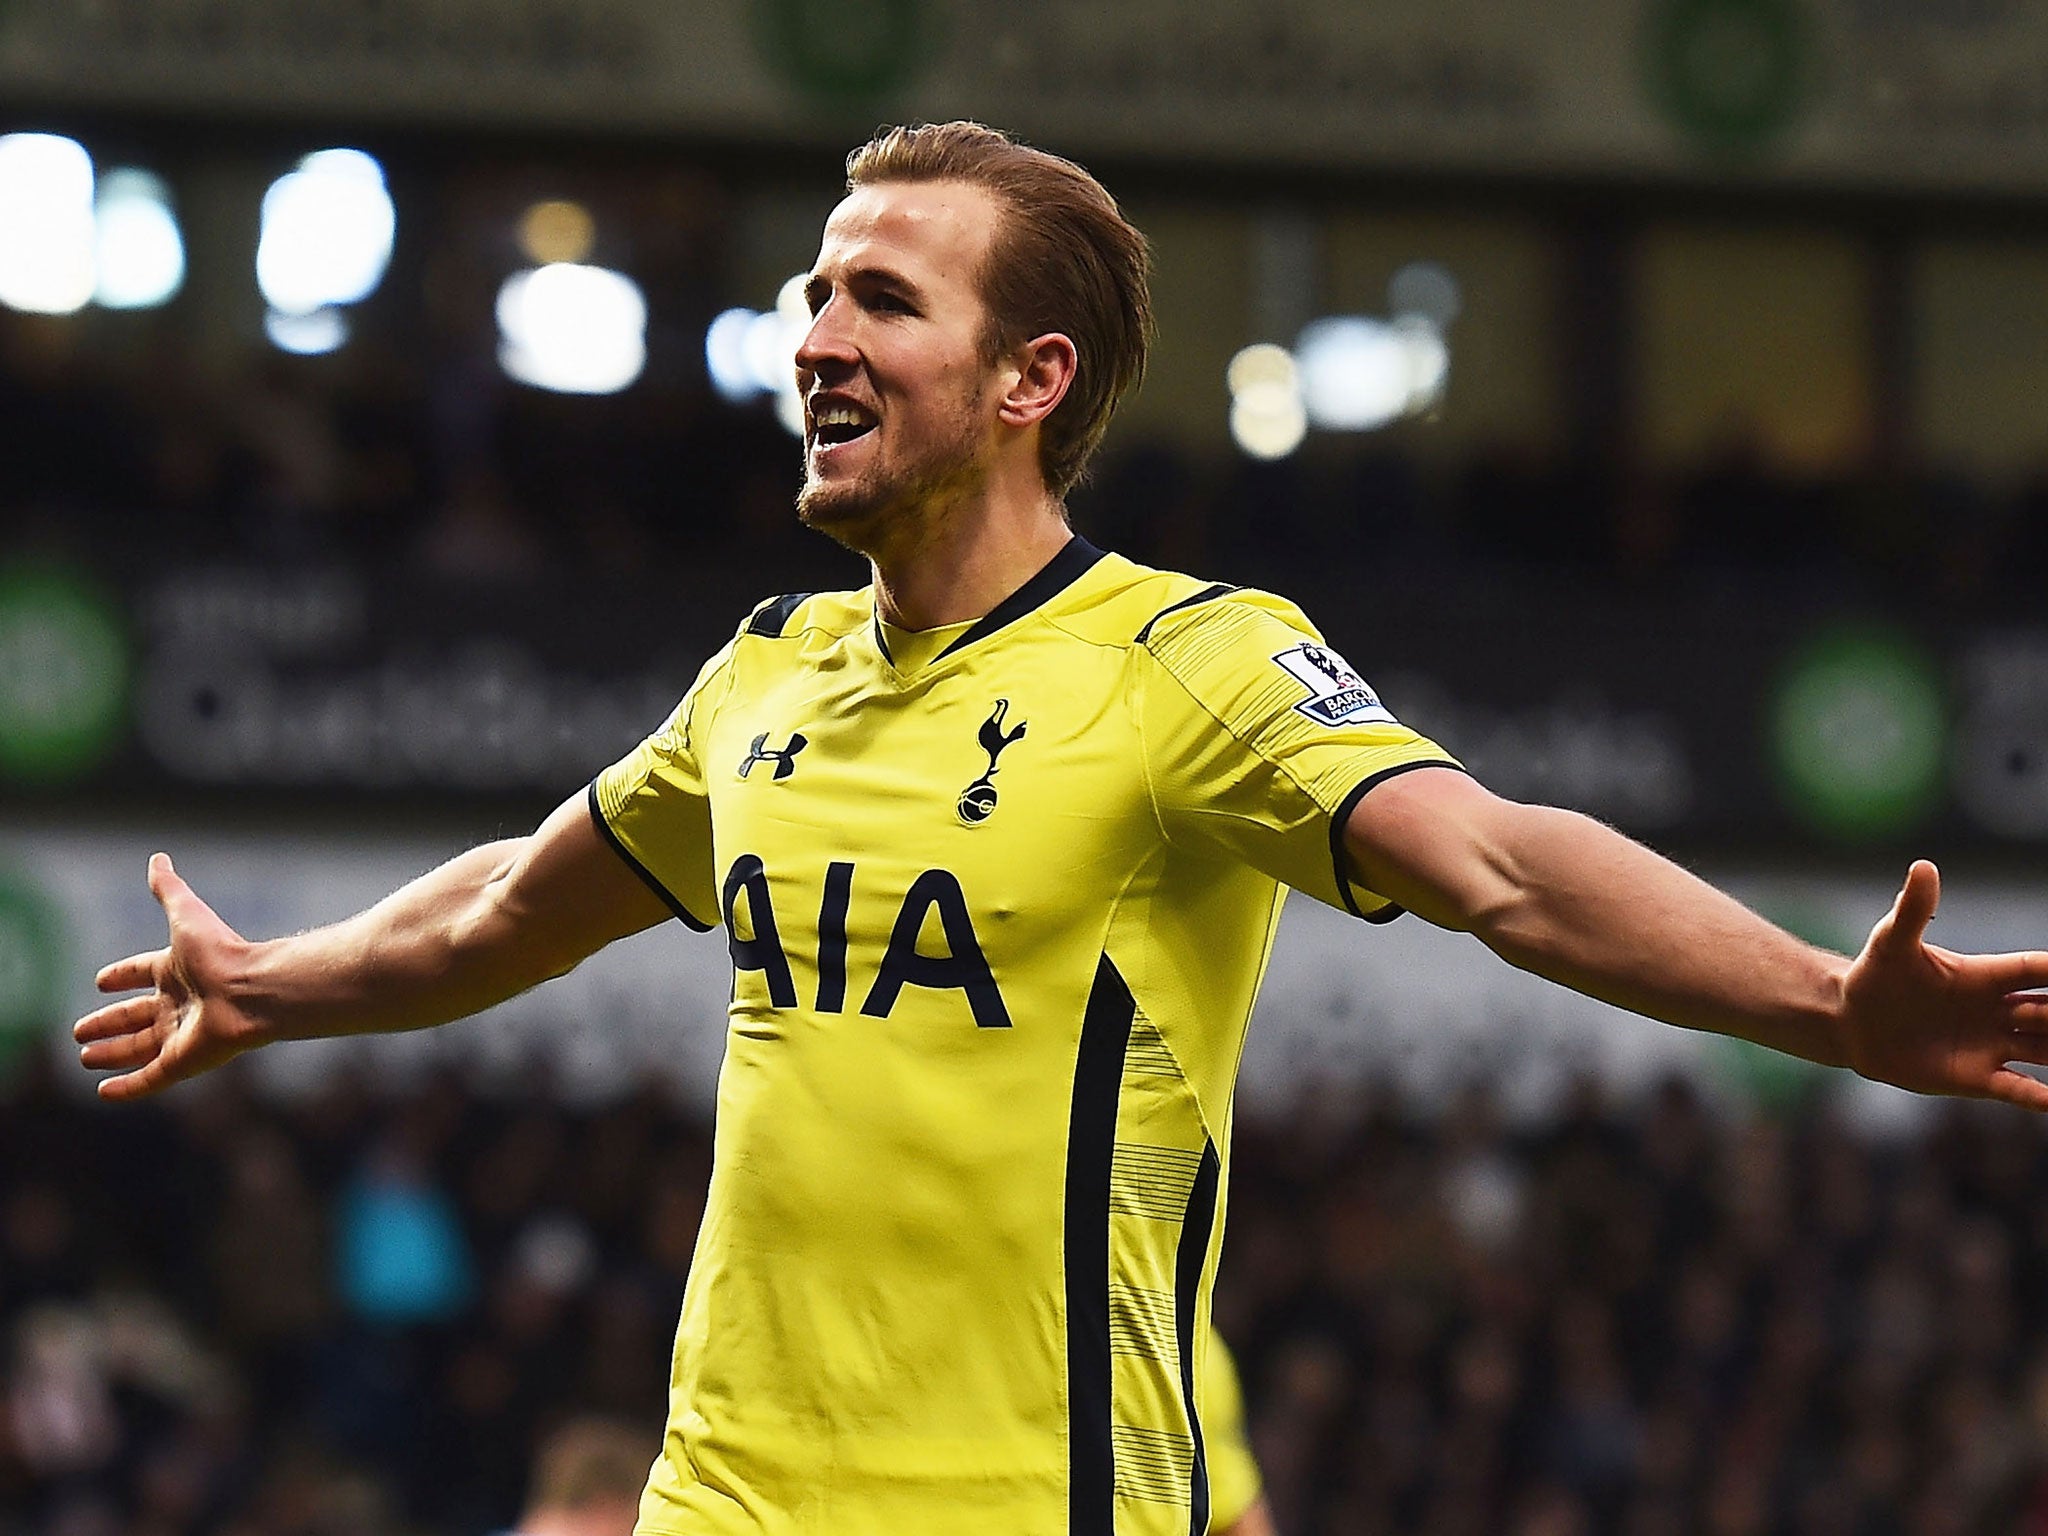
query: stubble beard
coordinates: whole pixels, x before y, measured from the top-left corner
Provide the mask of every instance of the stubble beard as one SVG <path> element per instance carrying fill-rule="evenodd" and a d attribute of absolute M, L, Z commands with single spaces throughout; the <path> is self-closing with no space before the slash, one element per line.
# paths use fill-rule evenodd
<path fill-rule="evenodd" d="M 929 542 L 957 508 L 986 481 L 987 469 L 981 458 L 979 424 L 972 412 L 963 408 L 946 439 L 928 450 L 918 462 L 893 474 L 871 469 L 848 483 L 820 484 L 807 473 L 796 502 L 799 520 L 855 552 L 873 559 L 902 556 Z"/>

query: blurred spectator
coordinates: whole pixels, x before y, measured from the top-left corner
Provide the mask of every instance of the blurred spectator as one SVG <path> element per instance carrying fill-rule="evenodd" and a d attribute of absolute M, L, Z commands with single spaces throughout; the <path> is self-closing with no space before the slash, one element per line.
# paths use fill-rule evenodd
<path fill-rule="evenodd" d="M 631 1536 L 638 1510 L 639 1496 L 658 1448 L 656 1434 L 602 1419 L 587 1418 L 572 1420 L 549 1436 L 537 1455 L 530 1496 L 517 1527 L 507 1536 Z"/>
<path fill-rule="evenodd" d="M 1277 1529 L 1291 1536 L 1937 1536 L 2048 1536 L 2048 1166 L 2039 1122 L 1955 1104 L 1920 1143 L 1868 1140 L 1819 1102 L 1787 1106 L 1783 1121 L 1724 1112 L 1674 1082 L 1625 1107 L 1582 1087 L 1551 1123 L 1511 1126 L 1479 1083 L 1430 1110 L 1387 1092 L 1316 1094 L 1282 1120 L 1241 1117 L 1217 1312 L 1243 1364 L 1249 1425 Z M 627 1530 L 665 1399 L 668 1340 L 709 1169 L 708 1129 L 651 1089 L 600 1110 L 480 1097 L 441 1077 L 377 1100 L 342 1074 L 305 1101 L 267 1102 L 237 1071 L 169 1101 L 110 1113 L 33 1069 L 0 1092 L 0 1509 L 4 1536 L 467 1536 L 512 1526 L 531 1485 L 536 1521 L 573 1479 L 553 1466 L 610 1466 L 614 1529 Z M 153 1179 L 145 1223 L 102 1216 L 98 1155 L 125 1180 Z M 596 1415 L 642 1432 L 562 1442 L 625 1450 L 539 1453 L 558 1430 Z"/>
<path fill-rule="evenodd" d="M 339 1214 L 340 1286 L 344 1299 L 358 1316 L 371 1323 L 406 1323 L 443 1319 L 463 1308 L 474 1289 L 468 1247 L 452 1202 L 432 1181 L 416 1150 L 394 1137 L 377 1147 L 362 1172 L 344 1194 Z"/>

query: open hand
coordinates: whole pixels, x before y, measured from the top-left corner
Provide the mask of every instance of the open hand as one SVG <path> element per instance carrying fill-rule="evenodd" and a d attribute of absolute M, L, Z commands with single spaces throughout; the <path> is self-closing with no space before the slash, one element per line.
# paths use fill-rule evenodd
<path fill-rule="evenodd" d="M 225 1062 L 259 1041 L 255 1022 L 237 1009 L 229 986 L 240 972 L 250 946 L 178 877 L 167 854 L 157 853 L 149 861 L 148 885 L 165 912 L 169 933 L 168 947 L 123 958 L 103 968 L 96 976 L 96 988 L 105 994 L 146 987 L 144 993 L 105 1005 L 77 1021 L 72 1031 L 85 1067 L 116 1071 L 97 1085 L 101 1098 L 124 1101 L 148 1095 Z"/>
<path fill-rule="evenodd" d="M 1890 912 L 1878 922 L 1844 979 L 1843 1036 L 1850 1063 L 1863 1076 L 1921 1092 L 1996 1099 L 2048 1112 L 2048 1085 L 2013 1068 L 2011 1063 L 2048 1064 L 2048 974 L 2048 953 L 2028 952 L 1994 955 L 1960 955 L 1926 943 L 1925 932 L 1939 902 L 1939 875 L 1933 863 L 1915 862 Z"/>

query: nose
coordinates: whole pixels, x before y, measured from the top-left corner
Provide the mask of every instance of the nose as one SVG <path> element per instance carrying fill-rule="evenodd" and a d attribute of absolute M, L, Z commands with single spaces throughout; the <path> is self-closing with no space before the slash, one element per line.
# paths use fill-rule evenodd
<path fill-rule="evenodd" d="M 795 355 L 795 365 L 800 377 L 830 376 L 836 371 L 850 368 L 858 361 L 858 354 L 845 316 L 848 309 L 834 295 L 817 311 L 799 342 Z"/>

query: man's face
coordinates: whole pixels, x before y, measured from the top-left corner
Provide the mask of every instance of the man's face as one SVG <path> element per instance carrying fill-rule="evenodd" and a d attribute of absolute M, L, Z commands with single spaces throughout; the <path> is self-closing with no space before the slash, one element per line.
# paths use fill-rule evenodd
<path fill-rule="evenodd" d="M 1001 214 L 997 200 L 979 187 L 951 181 L 879 184 L 855 190 L 832 213 L 807 287 L 813 321 L 796 354 L 798 386 L 805 400 L 804 478 L 797 505 L 802 519 L 866 554 L 904 543 L 980 486 L 998 434 L 999 371 L 984 352 L 987 318 L 978 278 Z"/>

